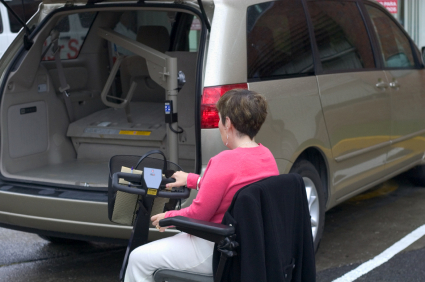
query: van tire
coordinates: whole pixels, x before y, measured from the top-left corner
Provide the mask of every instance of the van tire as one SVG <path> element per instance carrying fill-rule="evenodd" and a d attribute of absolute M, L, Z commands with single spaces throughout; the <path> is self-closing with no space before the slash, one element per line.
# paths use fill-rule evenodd
<path fill-rule="evenodd" d="M 425 187 L 425 165 L 419 165 L 414 167 L 405 173 L 405 174 L 412 184 L 413 184 L 420 187 Z"/>
<path fill-rule="evenodd" d="M 307 195 L 311 219 L 312 229 L 314 244 L 315 251 L 317 251 L 323 234 L 325 217 L 325 202 L 324 191 L 321 179 L 317 170 L 312 163 L 306 160 L 297 160 L 289 172 L 298 174 L 303 178 L 306 188 Z"/>

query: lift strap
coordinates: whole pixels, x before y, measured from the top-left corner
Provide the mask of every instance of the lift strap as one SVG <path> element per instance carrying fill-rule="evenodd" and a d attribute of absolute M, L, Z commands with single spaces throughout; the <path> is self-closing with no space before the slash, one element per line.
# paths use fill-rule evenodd
<path fill-rule="evenodd" d="M 63 68 L 61 61 L 60 56 L 61 47 L 58 44 L 59 31 L 53 30 L 51 36 L 53 44 L 52 46 L 52 50 L 54 54 L 55 61 L 57 69 L 60 82 L 60 85 L 59 90 L 63 95 L 67 112 L 69 119 L 70 122 L 73 122 L 75 120 L 73 110 L 72 104 L 70 99 L 70 95 L 68 91 L 71 87 L 67 84 Z"/>

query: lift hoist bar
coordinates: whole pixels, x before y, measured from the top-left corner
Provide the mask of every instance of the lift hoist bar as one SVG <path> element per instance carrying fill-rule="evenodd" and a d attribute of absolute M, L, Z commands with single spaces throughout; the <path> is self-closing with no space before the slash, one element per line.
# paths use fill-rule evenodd
<path fill-rule="evenodd" d="M 172 101 L 174 113 L 177 113 L 177 95 L 179 90 L 178 79 L 179 75 L 177 69 L 177 58 L 173 58 L 150 47 L 135 40 L 129 38 L 116 32 L 109 28 L 98 28 L 97 32 L 98 36 L 124 48 L 137 55 L 144 58 L 146 61 L 149 74 L 152 80 L 165 89 L 166 100 Z M 119 66 L 122 61 L 122 56 L 118 56 L 102 92 L 101 95 L 102 102 L 111 107 L 118 108 L 123 108 L 128 107 L 135 88 L 134 81 L 130 87 L 130 91 L 124 99 L 120 99 L 123 103 L 114 103 L 107 100 L 107 96 L 117 100 L 116 97 L 112 97 L 108 95 L 110 88 L 119 69 Z M 175 133 L 178 129 L 177 121 L 167 128 L 167 137 L 169 160 L 175 163 L 178 163 L 178 137 Z"/>

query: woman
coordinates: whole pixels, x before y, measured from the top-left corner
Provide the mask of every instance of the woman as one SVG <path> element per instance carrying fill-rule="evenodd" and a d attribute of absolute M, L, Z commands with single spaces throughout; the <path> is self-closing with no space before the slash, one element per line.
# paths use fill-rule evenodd
<path fill-rule="evenodd" d="M 221 97 L 217 104 L 220 119 L 218 124 L 222 141 L 230 150 L 223 151 L 210 160 L 202 178 L 198 175 L 180 171 L 171 176 L 176 179 L 176 183 L 168 184 L 168 188 L 185 185 L 190 188 L 199 190 L 196 198 L 189 207 L 180 210 L 170 211 L 152 216 L 151 221 L 162 233 L 166 228 L 159 228 L 159 221 L 164 218 L 176 216 L 183 216 L 217 223 L 221 223 L 224 214 L 230 205 L 234 195 L 240 188 L 265 178 L 279 174 L 274 157 L 267 148 L 255 142 L 254 138 L 260 129 L 267 116 L 267 104 L 263 96 L 252 91 L 241 89 L 235 89 L 227 92 Z M 185 233 L 179 234 L 141 246 L 133 251 L 130 256 L 125 278 L 125 282 L 138 281 L 153 281 L 153 272 L 157 269 L 173 269 L 199 273 L 212 274 L 212 259 L 214 243 Z"/>

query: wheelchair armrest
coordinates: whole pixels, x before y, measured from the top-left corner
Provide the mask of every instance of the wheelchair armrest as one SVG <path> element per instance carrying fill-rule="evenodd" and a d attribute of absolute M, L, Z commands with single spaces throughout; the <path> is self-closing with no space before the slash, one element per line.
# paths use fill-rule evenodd
<path fill-rule="evenodd" d="M 193 219 L 181 216 L 172 217 L 163 219 L 158 222 L 161 227 L 170 226 L 175 226 L 179 230 L 187 233 L 204 239 L 213 242 L 218 243 L 226 237 L 233 235 L 235 232 L 235 227 L 231 226 L 209 222 L 206 221 Z"/>

